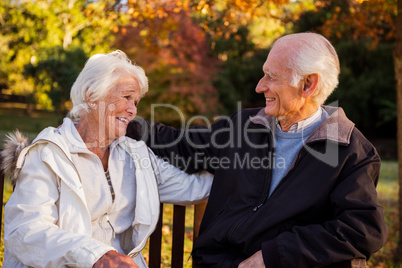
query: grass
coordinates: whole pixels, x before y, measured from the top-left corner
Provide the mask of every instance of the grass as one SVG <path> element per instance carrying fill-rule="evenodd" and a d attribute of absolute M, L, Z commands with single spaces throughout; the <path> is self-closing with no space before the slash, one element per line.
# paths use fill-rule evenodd
<path fill-rule="evenodd" d="M 45 111 L 33 111 L 29 117 L 26 114 L 26 110 L 19 108 L 5 108 L 0 105 L 0 141 L 2 141 L 7 133 L 16 129 L 20 130 L 27 136 L 32 139 L 35 138 L 38 133 L 45 128 L 49 126 L 53 126 L 56 127 L 62 123 L 62 116 L 53 112 Z"/>
<path fill-rule="evenodd" d="M 379 251 L 373 255 L 368 262 L 368 267 L 389 268 L 402 268 L 402 264 L 397 264 L 392 262 L 393 254 L 396 247 L 398 236 L 398 169 L 397 161 L 383 161 L 381 168 L 380 178 L 379 183 L 377 188 L 378 192 L 379 202 L 385 209 L 385 218 L 389 228 L 388 239 L 386 245 Z M 0 107 L 0 141 L 4 138 L 4 134 L 17 128 L 26 133 L 29 137 L 34 138 L 39 131 L 48 126 L 58 126 L 61 122 L 61 116 L 48 112 L 34 112 L 32 117 L 27 117 L 24 113 L 23 109 L 5 109 Z M 172 231 L 173 205 L 165 205 L 163 211 L 163 220 L 162 257 L 162 263 L 161 267 L 165 268 L 170 267 L 172 236 Z M 184 267 L 188 268 L 192 267 L 192 261 L 190 257 L 193 239 L 192 227 L 193 221 L 193 207 L 189 206 L 186 210 L 186 228 L 184 250 Z M 12 192 L 12 188 L 9 182 L 6 180 L 4 195 L 3 200 L 3 204 L 7 202 Z M 3 234 L 1 234 L 0 253 L 0 266 L 2 265 L 4 248 L 3 241 Z M 149 258 L 147 246 L 143 252 L 145 259 Z"/>
<path fill-rule="evenodd" d="M 385 219 L 389 229 L 387 242 L 383 248 L 372 256 L 368 263 L 368 267 L 378 267 L 401 268 L 402 264 L 393 263 L 392 259 L 395 251 L 398 239 L 398 229 L 399 225 L 398 218 L 399 213 L 398 212 L 398 165 L 397 161 L 383 161 L 381 168 L 380 179 L 377 187 L 379 202 L 385 209 Z"/>

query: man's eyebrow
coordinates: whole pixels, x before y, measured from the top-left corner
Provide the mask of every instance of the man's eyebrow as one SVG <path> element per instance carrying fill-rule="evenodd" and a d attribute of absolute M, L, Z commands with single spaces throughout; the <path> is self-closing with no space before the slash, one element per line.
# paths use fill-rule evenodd
<path fill-rule="evenodd" d="M 274 78 L 275 76 L 271 71 L 267 70 L 263 70 L 264 72 L 265 73 L 271 77 Z"/>

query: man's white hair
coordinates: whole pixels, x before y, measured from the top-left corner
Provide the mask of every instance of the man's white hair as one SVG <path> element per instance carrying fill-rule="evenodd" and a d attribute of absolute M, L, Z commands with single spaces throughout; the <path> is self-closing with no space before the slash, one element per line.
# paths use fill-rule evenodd
<path fill-rule="evenodd" d="M 301 79 L 302 79 L 307 75 L 317 73 L 319 77 L 317 88 L 313 95 L 313 101 L 320 105 L 322 105 L 329 96 L 335 89 L 339 82 L 338 78 L 340 71 L 340 66 L 338 56 L 334 48 L 328 40 L 322 35 L 314 33 L 297 33 L 283 36 L 276 41 L 272 46 L 272 48 L 280 44 L 291 44 L 290 55 L 285 65 L 292 70 L 292 75 L 290 83 L 293 86 L 297 86 Z"/>
<path fill-rule="evenodd" d="M 142 97 L 148 90 L 148 80 L 143 69 L 130 61 L 124 52 L 117 50 L 108 54 L 96 54 L 89 58 L 73 85 L 71 89 L 70 96 L 73 106 L 69 113 L 71 117 L 79 118 L 84 113 L 88 112 L 89 108 L 87 101 L 89 98 L 91 102 L 95 102 L 103 98 L 113 87 L 117 80 L 123 76 L 130 76 L 136 79 L 139 84 Z"/>

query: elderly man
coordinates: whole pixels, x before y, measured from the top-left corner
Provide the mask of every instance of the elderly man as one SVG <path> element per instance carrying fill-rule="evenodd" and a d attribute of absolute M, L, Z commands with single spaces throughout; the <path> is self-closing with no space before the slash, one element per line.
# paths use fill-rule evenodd
<path fill-rule="evenodd" d="M 387 235 L 387 227 L 384 221 L 384 209 L 378 205 L 376 189 L 380 166 L 380 158 L 373 146 L 345 115 L 342 109 L 322 105 L 338 84 L 339 62 L 336 51 L 327 39 L 320 35 L 312 33 L 299 33 L 282 37 L 275 42 L 263 67 L 264 74 L 255 90 L 266 98 L 266 108 L 247 109 L 214 123 L 210 128 L 196 127 L 185 130 L 176 130 L 158 123 L 153 125 L 150 132 L 142 136 L 159 156 L 180 157 L 184 160 L 175 163 L 191 172 L 206 169 L 214 174 L 214 181 L 202 223 L 199 236 L 194 245 L 193 256 L 195 267 L 319 267 L 357 258 L 367 259 L 384 245 Z M 127 135 L 137 137 L 140 124 L 133 122 L 129 126 Z"/>

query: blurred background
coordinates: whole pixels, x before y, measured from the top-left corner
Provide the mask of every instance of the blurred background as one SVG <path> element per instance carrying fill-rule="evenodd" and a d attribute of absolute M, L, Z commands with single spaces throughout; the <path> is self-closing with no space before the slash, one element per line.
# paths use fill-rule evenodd
<path fill-rule="evenodd" d="M 236 111 L 241 101 L 241 108 L 264 106 L 264 98 L 253 90 L 263 74 L 262 67 L 272 42 L 283 34 L 305 31 L 318 32 L 329 38 L 337 49 L 342 67 L 339 87 L 327 102 L 338 101 L 338 105 L 344 108 L 347 115 L 363 133 L 375 142 L 382 141 L 382 147 L 392 142 L 396 136 L 396 106 L 395 79 L 392 56 L 396 28 L 397 0 L 324 0 L 320 1 L 306 0 L 298 1 L 276 0 L 265 1 L 259 0 L 153 0 L 36 0 L 32 1 L 2 0 L 0 4 L 0 86 L 1 130 L 9 130 L 25 124 L 23 119 L 7 121 L 3 115 L 12 111 L 11 115 L 28 115 L 34 118 L 41 116 L 63 118 L 70 105 L 69 92 L 72 84 L 87 59 L 94 54 L 120 49 L 145 70 L 150 80 L 150 91 L 140 103 L 139 115 L 148 119 L 151 103 L 167 103 L 177 106 L 187 118 L 194 115 L 202 115 L 211 118 L 217 115 L 229 115 Z M 179 116 L 173 112 L 155 108 L 157 120 L 172 124 L 178 124 Z M 383 156 L 395 157 L 396 147 L 394 143 Z M 45 126 L 39 122 L 36 130 L 40 130 Z"/>
<path fill-rule="evenodd" d="M 388 212 L 387 219 L 392 230 L 389 246 L 370 264 L 383 268 L 396 246 L 398 224 L 397 199 L 396 87 L 393 59 L 393 52 L 396 36 L 397 0 L 231 0 L 120 0 L 0 0 L 0 142 L 5 133 L 17 128 L 33 137 L 45 127 L 59 125 L 70 107 L 69 94 L 73 82 L 89 57 L 97 53 L 107 53 L 117 49 L 124 51 L 130 58 L 145 70 L 149 80 L 150 90 L 140 103 L 138 110 L 138 116 L 151 119 L 151 104 L 166 103 L 177 106 L 187 119 L 199 114 L 211 120 L 218 115 L 229 115 L 241 108 L 264 106 L 265 98 L 254 91 L 259 79 L 263 76 L 262 67 L 273 41 L 284 34 L 306 31 L 316 32 L 324 35 L 334 44 L 339 56 L 341 65 L 340 84 L 327 102 L 343 107 L 346 114 L 375 145 L 385 163 L 382 178 L 384 185 L 382 201 Z M 172 125 L 179 126 L 180 118 L 175 110 L 158 108 L 153 119 Z"/>

